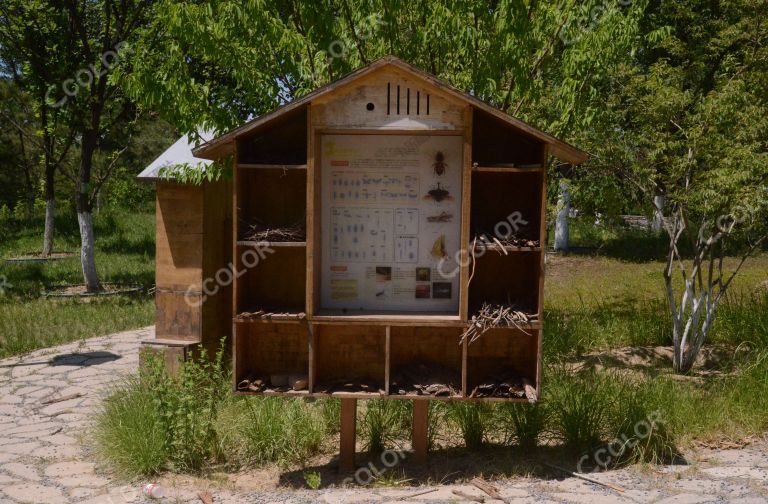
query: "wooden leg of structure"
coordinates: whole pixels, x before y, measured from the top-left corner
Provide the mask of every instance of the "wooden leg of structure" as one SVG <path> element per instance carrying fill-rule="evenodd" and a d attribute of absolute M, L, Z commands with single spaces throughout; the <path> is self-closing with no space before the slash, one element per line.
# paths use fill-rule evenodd
<path fill-rule="evenodd" d="M 413 460 L 415 464 L 423 465 L 427 463 L 428 441 L 428 418 L 429 400 L 413 400 L 413 407 L 412 441 L 413 453 Z"/>
<path fill-rule="evenodd" d="M 341 403 L 340 444 L 340 459 L 339 468 L 341 472 L 349 472 L 355 470 L 356 421 L 357 399 L 342 398 Z"/>

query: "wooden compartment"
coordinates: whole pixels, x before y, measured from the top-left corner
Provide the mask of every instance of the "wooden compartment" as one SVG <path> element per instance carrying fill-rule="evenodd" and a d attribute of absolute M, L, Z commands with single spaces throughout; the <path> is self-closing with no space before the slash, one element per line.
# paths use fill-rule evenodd
<path fill-rule="evenodd" d="M 272 387 L 271 378 L 282 375 L 287 379 L 286 375 L 301 376 L 308 380 L 309 366 L 309 333 L 307 324 L 281 324 L 250 322 L 236 322 L 235 327 L 235 384 L 245 379 L 257 377 L 264 379 L 268 385 L 267 394 Z M 297 392 L 307 394 L 309 390 L 305 388 Z M 288 389 L 284 385 L 283 390 Z"/>
<path fill-rule="evenodd" d="M 238 142 L 238 164 L 301 165 L 306 163 L 307 155 L 307 108 L 302 108 L 295 111 L 290 112 L 272 123 L 268 129 L 263 129 L 243 139 Z"/>
<path fill-rule="evenodd" d="M 238 240 L 250 240 L 249 232 L 252 225 L 257 224 L 271 228 L 287 227 L 302 224 L 306 232 L 307 171 L 302 169 L 260 168 L 239 168 L 238 173 Z"/>
<path fill-rule="evenodd" d="M 237 313 L 265 311 L 299 313 L 305 311 L 306 274 L 306 252 L 304 247 L 257 247 L 238 246 L 237 263 Z"/>
<path fill-rule="evenodd" d="M 537 374 L 538 352 L 538 330 L 494 329 L 487 332 L 475 342 L 468 346 L 467 353 L 467 387 L 466 396 L 471 397 L 475 388 L 482 384 L 490 384 L 511 381 L 522 386 L 523 380 L 531 386 L 535 387 Z M 495 397 L 499 399 L 516 400 L 527 400 L 523 397 Z"/>
<path fill-rule="evenodd" d="M 485 112 L 475 109 L 473 116 L 473 133 L 472 146 L 473 162 L 481 166 L 516 166 L 520 167 L 541 165 L 543 149 L 543 145 L 518 131 L 508 124 L 501 120 L 492 116 Z"/>
<path fill-rule="evenodd" d="M 529 314 L 539 314 L 539 290 L 541 262 L 540 253 L 523 252 L 511 253 L 507 255 L 494 251 L 487 251 L 483 256 L 475 258 L 474 275 L 469 286 L 469 316 L 478 311 L 483 303 L 487 303 L 514 307 Z"/>
<path fill-rule="evenodd" d="M 462 346 L 458 343 L 463 328 L 417 327 L 397 326 L 390 328 L 389 391 L 390 396 L 406 398 L 443 399 L 461 397 L 462 355 Z M 416 394 L 414 387 L 417 383 L 427 387 L 432 386 L 429 393 Z M 406 391 L 403 395 L 400 390 Z M 450 393 L 446 388 L 452 389 Z"/>
<path fill-rule="evenodd" d="M 540 228 L 542 216 L 543 172 L 536 170 L 530 171 L 504 172 L 473 172 L 470 216 L 470 239 L 483 234 L 503 238 L 508 234 L 522 240 L 534 240 L 541 246 Z"/>
<path fill-rule="evenodd" d="M 385 384 L 386 327 L 382 326 L 348 325 L 314 325 L 315 337 L 313 346 L 315 355 L 313 389 L 314 393 L 357 394 L 361 396 L 379 396 Z M 345 382 L 353 383 L 351 387 L 342 387 Z M 354 386 L 365 383 L 367 387 Z"/>

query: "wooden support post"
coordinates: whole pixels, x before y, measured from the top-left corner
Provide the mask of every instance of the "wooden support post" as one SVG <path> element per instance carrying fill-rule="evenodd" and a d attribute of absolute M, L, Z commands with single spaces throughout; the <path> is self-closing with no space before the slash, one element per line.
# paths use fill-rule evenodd
<path fill-rule="evenodd" d="M 349 472 L 355 470 L 356 421 L 357 399 L 347 398 L 341 398 L 341 405 L 340 444 L 340 459 L 339 466 L 340 472 Z"/>
<path fill-rule="evenodd" d="M 415 464 L 423 465 L 427 463 L 428 443 L 428 420 L 429 400 L 413 400 L 413 407 L 412 441 L 413 453 L 413 460 Z"/>

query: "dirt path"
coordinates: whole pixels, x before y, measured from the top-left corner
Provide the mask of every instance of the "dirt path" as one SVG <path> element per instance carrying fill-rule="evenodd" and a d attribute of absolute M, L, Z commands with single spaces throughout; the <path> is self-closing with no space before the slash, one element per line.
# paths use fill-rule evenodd
<path fill-rule="evenodd" d="M 138 491 L 141 484 L 121 485 L 100 472 L 81 440 L 96 406 L 111 382 L 137 369 L 139 340 L 152 336 L 153 328 L 144 328 L 34 352 L 23 357 L 0 360 L 0 502 L 18 503 L 29 502 L 82 502 L 105 503 L 146 502 Z M 518 478 L 494 482 L 502 496 L 510 502 L 570 502 L 591 504 L 621 502 L 693 503 L 706 502 L 726 502 L 759 503 L 768 501 L 768 444 L 738 450 L 703 451 L 691 456 L 692 465 L 649 469 L 633 468 L 592 475 L 596 479 L 620 486 L 626 491 L 622 493 L 574 478 L 554 479 Z M 427 503 L 448 502 L 473 502 L 464 496 L 483 497 L 482 491 L 471 485 L 441 485 L 404 488 L 329 488 L 316 491 L 283 489 L 255 490 L 254 474 L 231 478 L 225 483 L 184 478 L 164 478 L 168 502 L 199 502 L 198 491 L 209 490 L 217 503 L 306 503 L 321 502 L 339 504 L 366 502 Z M 502 502 L 485 495 L 485 503 Z"/>

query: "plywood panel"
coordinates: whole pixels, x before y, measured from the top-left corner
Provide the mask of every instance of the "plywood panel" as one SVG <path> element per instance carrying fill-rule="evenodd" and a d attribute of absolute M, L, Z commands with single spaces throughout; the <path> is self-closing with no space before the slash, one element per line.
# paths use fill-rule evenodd
<path fill-rule="evenodd" d="M 238 177 L 239 187 L 237 204 L 240 210 L 238 227 L 241 238 L 246 239 L 249 226 L 259 221 L 266 225 L 277 227 L 293 225 L 306 220 L 307 186 L 307 170 L 255 169 L 238 169 Z"/>
<path fill-rule="evenodd" d="M 194 341 L 200 341 L 202 333 L 202 295 L 197 293 L 169 291 L 158 288 L 155 293 L 156 313 L 156 325 L 155 332 L 156 338 L 178 339 Z"/>
<path fill-rule="evenodd" d="M 531 383 L 535 383 L 538 334 L 537 330 L 528 330 L 528 334 L 514 329 L 496 329 L 486 332 L 483 336 L 468 347 L 467 364 L 467 378 L 469 391 L 483 381 L 504 378 L 512 374 L 528 379 Z"/>
<path fill-rule="evenodd" d="M 156 229 L 156 285 L 161 288 L 183 291 L 201 289 L 202 275 L 203 227 L 203 189 L 200 187 L 159 182 L 157 186 Z"/>
<path fill-rule="evenodd" d="M 257 376 L 268 376 L 272 374 L 309 374 L 309 357 L 307 339 L 307 326 L 303 324 L 277 324 L 241 322 L 236 324 L 238 354 L 237 359 L 236 371 L 238 380 L 244 379 L 249 373 L 253 373 Z"/>
<path fill-rule="evenodd" d="M 247 269 L 245 264 L 250 261 L 249 257 L 255 259 L 257 255 L 244 256 L 248 247 L 240 246 L 238 250 L 238 269 L 241 275 L 239 279 L 237 292 L 238 300 L 238 313 L 245 311 L 252 312 L 261 309 L 279 309 L 287 311 L 304 311 L 306 298 L 305 294 L 306 284 L 306 253 L 304 247 L 293 247 L 261 249 L 264 255 L 255 266 Z"/>
<path fill-rule="evenodd" d="M 461 364 L 461 347 L 458 342 L 463 329 L 457 328 L 423 327 L 391 327 L 391 361 L 393 367 L 424 362 L 432 362 L 444 366 L 460 370 Z"/>
<path fill-rule="evenodd" d="M 491 166 L 495 164 L 513 164 L 517 166 L 531 164 L 539 164 L 541 160 L 541 154 L 544 144 L 531 138 L 530 136 L 522 134 L 501 120 L 492 116 L 485 112 L 475 109 L 473 120 L 473 161 L 482 166 Z"/>
<path fill-rule="evenodd" d="M 201 186 L 188 185 L 169 182 L 158 182 L 156 194 L 158 208 L 156 216 L 158 228 L 162 227 L 168 234 L 199 234 L 203 232 L 203 204 L 204 192 Z"/>
<path fill-rule="evenodd" d="M 204 279 L 216 277 L 220 270 L 229 270 L 233 255 L 232 244 L 232 184 L 228 180 L 205 184 L 204 205 L 203 269 L 202 274 Z M 203 345 L 211 351 L 216 349 L 221 338 L 231 336 L 232 330 L 231 316 L 233 283 L 218 283 L 215 292 L 206 292 L 207 296 L 203 308 L 203 326 L 202 337 Z"/>
<path fill-rule="evenodd" d="M 385 346 L 385 327 L 349 326 L 316 326 L 316 331 L 318 336 L 316 365 L 317 383 L 321 385 L 340 380 L 374 380 L 383 390 L 384 380 Z"/>
<path fill-rule="evenodd" d="M 493 251 L 488 251 L 481 257 L 476 258 L 474 276 L 469 286 L 470 298 L 470 315 L 476 312 L 485 301 L 492 304 L 511 305 L 518 309 L 533 314 L 539 314 L 538 301 L 540 266 L 540 254 L 533 252 L 519 252 L 506 255 Z"/>
<path fill-rule="evenodd" d="M 240 140 L 238 148 L 238 159 L 240 163 L 255 164 L 305 164 L 307 156 L 307 106 L 287 114 L 273 122 L 268 129 L 261 130 Z"/>
<path fill-rule="evenodd" d="M 376 71 L 313 102 L 313 126 L 320 128 L 428 129 L 460 129 L 463 125 L 462 113 L 465 104 L 414 75 L 410 75 L 391 67 Z"/>
<path fill-rule="evenodd" d="M 471 222 L 470 236 L 473 237 L 484 234 L 491 236 L 511 233 L 515 237 L 530 240 L 541 240 L 542 200 L 543 175 L 541 171 L 504 173 L 492 172 L 476 172 L 472 174 Z"/>

